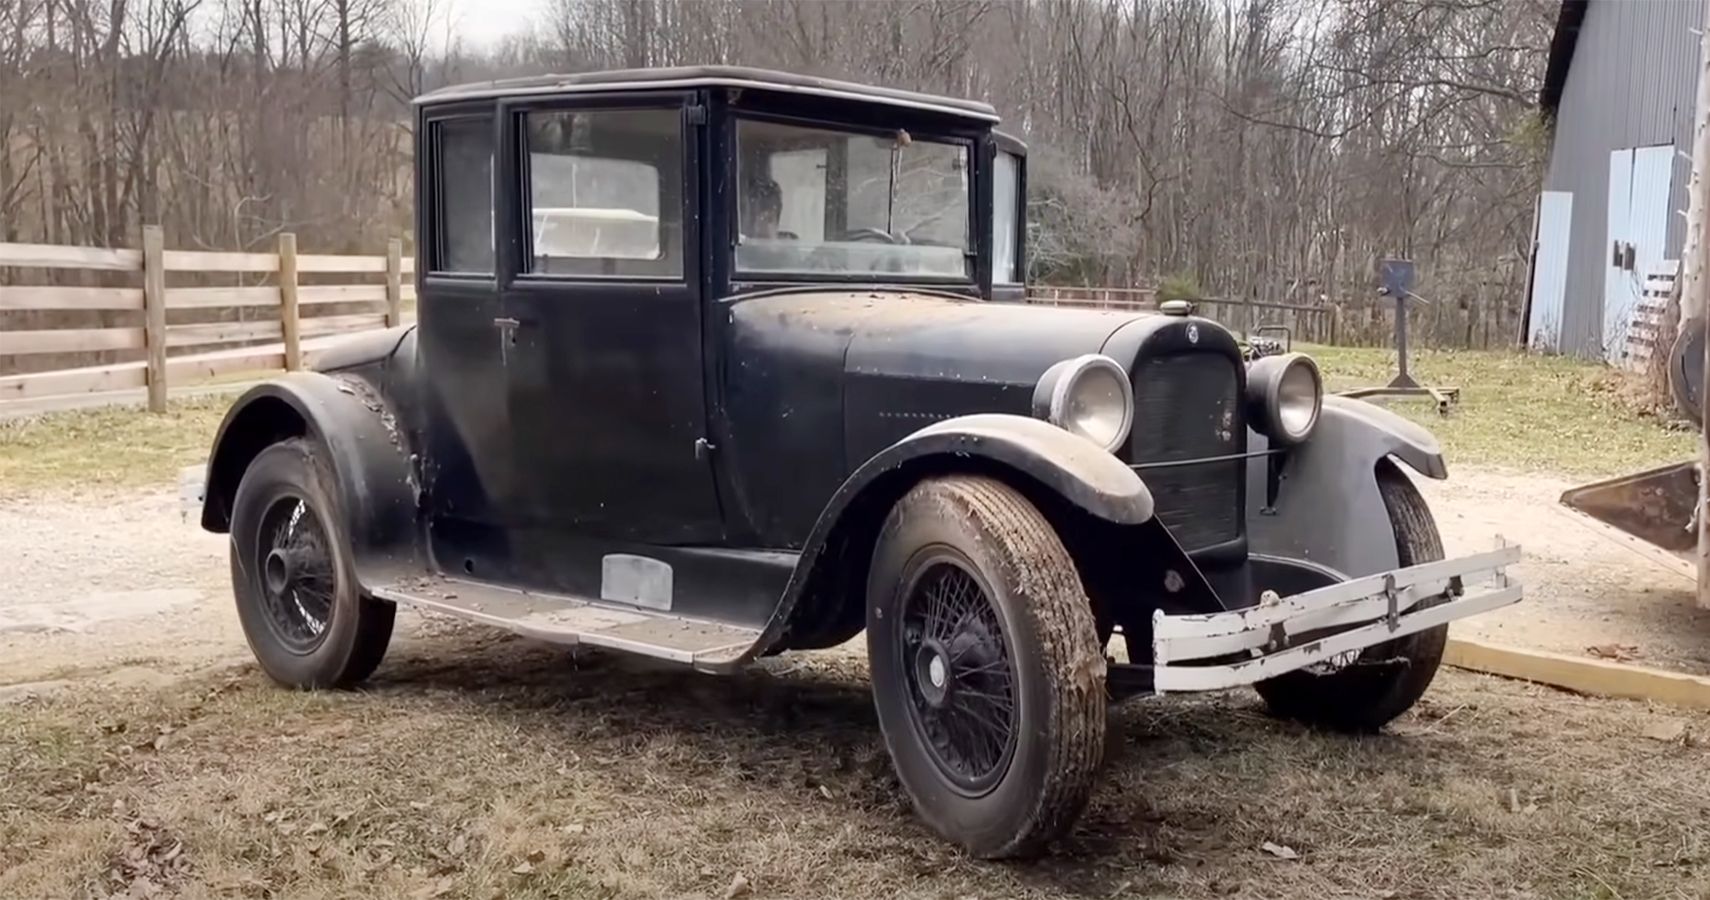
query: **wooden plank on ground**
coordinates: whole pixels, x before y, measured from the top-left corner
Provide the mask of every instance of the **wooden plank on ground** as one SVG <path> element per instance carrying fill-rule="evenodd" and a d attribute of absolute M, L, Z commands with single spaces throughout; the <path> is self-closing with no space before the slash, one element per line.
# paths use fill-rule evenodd
<path fill-rule="evenodd" d="M 215 323 L 167 326 L 166 333 L 168 347 L 182 347 L 256 340 L 280 340 L 283 334 L 280 321 L 275 320 L 267 321 Z"/>
<path fill-rule="evenodd" d="M 381 284 L 370 285 L 307 285 L 298 287 L 298 303 L 305 306 L 338 303 L 383 303 L 387 300 L 386 286 Z"/>
<path fill-rule="evenodd" d="M 140 328 L 96 328 L 92 329 L 68 329 L 0 331 L 0 356 L 54 353 L 71 353 L 137 349 L 144 348 L 144 331 Z"/>
<path fill-rule="evenodd" d="M 381 274 L 387 271 L 387 260 L 385 256 L 306 254 L 298 256 L 298 272 L 303 273 L 368 273 Z"/>
<path fill-rule="evenodd" d="M 299 331 L 305 337 L 347 333 L 384 328 L 386 320 L 385 314 L 360 314 L 356 315 L 325 316 L 302 318 Z"/>
<path fill-rule="evenodd" d="M 258 287 L 212 287 L 170 288 L 166 290 L 167 305 L 169 309 L 277 306 L 281 303 L 278 287 L 262 286 Z"/>
<path fill-rule="evenodd" d="M 144 308 L 143 292 L 141 288 L 121 288 L 53 286 L 0 286 L 0 310 L 140 310 Z"/>
<path fill-rule="evenodd" d="M 53 245 L 0 243 L 0 267 L 13 267 L 123 271 L 138 271 L 142 264 L 142 252 L 135 250 Z"/>
<path fill-rule="evenodd" d="M 1458 668 L 1545 684 L 1589 695 L 1642 700 L 1695 709 L 1710 709 L 1710 678 L 1610 661 L 1460 639 L 1450 639 L 1447 644 L 1443 662 Z"/>
<path fill-rule="evenodd" d="M 278 271 L 277 255 L 269 253 L 186 251 L 163 251 L 164 268 L 169 271 L 188 272 L 241 272 L 264 273 Z"/>
<path fill-rule="evenodd" d="M 80 394 L 137 388 L 145 386 L 146 370 L 141 361 L 104 366 L 7 376 L 0 376 L 0 401 L 35 399 L 41 397 Z"/>

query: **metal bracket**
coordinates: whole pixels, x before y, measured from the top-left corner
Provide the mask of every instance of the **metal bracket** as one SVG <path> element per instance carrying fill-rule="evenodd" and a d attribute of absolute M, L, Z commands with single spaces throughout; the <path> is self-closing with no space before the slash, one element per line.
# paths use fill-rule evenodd
<path fill-rule="evenodd" d="M 1394 572 L 1384 574 L 1383 592 L 1387 603 L 1386 624 L 1391 631 L 1395 631 L 1399 626 L 1399 601 Z"/>

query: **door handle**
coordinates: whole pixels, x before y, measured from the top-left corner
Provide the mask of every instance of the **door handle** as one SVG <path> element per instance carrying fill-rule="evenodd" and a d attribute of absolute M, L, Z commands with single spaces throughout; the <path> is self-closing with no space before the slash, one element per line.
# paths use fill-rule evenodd
<path fill-rule="evenodd" d="M 504 354 L 508 347 L 516 343 L 516 330 L 522 324 L 518 319 L 510 317 L 495 317 L 492 324 L 498 329 L 501 346 L 501 353 Z"/>

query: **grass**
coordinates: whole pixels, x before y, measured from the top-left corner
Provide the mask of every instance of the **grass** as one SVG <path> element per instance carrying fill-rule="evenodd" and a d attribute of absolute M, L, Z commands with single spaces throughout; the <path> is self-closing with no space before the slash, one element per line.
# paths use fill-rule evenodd
<path fill-rule="evenodd" d="M 1623 377 L 1605 367 L 1564 358 L 1500 352 L 1417 351 L 1412 370 L 1425 383 L 1459 385 L 1462 401 L 1447 418 L 1439 417 L 1430 401 L 1386 400 L 1382 403 L 1432 429 L 1444 443 L 1451 464 L 1550 471 L 1568 476 L 1608 475 L 1658 465 L 1692 455 L 1695 436 L 1637 411 L 1625 399 Z M 158 417 L 130 407 L 72 411 L 0 424 L 0 495 L 38 488 L 117 487 L 170 484 L 178 468 L 205 460 L 215 429 L 232 398 L 218 395 L 173 399 L 168 413 Z M 1306 349 L 1320 361 L 1332 390 L 1386 383 L 1393 374 L 1393 353 L 1379 349 L 1311 347 Z"/>
<path fill-rule="evenodd" d="M 1586 699 L 1477 676 L 1446 672 L 1425 703 L 1379 738 L 1321 735 L 1264 716 L 1250 691 L 1118 706 L 1102 784 L 1076 830 L 1044 859 L 1026 864 L 975 861 L 934 839 L 911 813 L 888 766 L 859 658 L 834 651 L 775 659 L 769 668 L 722 680 L 450 628 L 424 646 L 402 646 L 364 691 L 303 693 L 274 688 L 249 669 L 190 681 L 156 693 L 76 688 L 0 712 L 0 897 L 65 897 L 115 894 L 302 898 L 1057 897 L 1703 897 L 1710 889 L 1710 747 L 1642 737 L 1651 713 L 1631 704 Z M 1292 862 L 1263 851 L 1267 841 L 1296 851 Z"/>
<path fill-rule="evenodd" d="M 171 399 L 167 413 L 155 415 L 134 407 L 106 407 L 69 411 L 0 422 L 0 495 L 25 492 L 33 489 L 120 488 L 173 483 L 178 469 L 207 459 L 215 432 L 233 398 L 224 394 Z"/>
<path fill-rule="evenodd" d="M 1452 471 L 1457 464 L 1549 472 L 1572 476 L 1610 475 L 1660 465 L 1689 457 L 1696 452 L 1696 434 L 1641 412 L 1630 399 L 1634 390 L 1630 377 L 1603 366 L 1564 357 L 1532 355 L 1501 351 L 1414 351 L 1410 356 L 1410 373 L 1422 384 L 1460 387 L 1460 402 L 1447 417 L 1439 416 L 1431 400 L 1387 399 L 1376 401 L 1431 429 L 1443 443 Z M 1319 361 L 1331 391 L 1386 384 L 1395 374 L 1394 351 L 1382 349 L 1302 347 Z"/>

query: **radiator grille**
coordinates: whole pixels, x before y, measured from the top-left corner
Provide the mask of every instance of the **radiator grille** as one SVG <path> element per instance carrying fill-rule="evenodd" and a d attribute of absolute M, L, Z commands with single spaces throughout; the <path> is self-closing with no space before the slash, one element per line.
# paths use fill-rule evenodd
<path fill-rule="evenodd" d="M 1217 353 L 1200 352 L 1142 359 L 1134 373 L 1135 425 L 1130 444 L 1130 460 L 1135 463 L 1183 462 L 1244 452 L 1245 428 L 1238 393 L 1239 383 L 1234 361 Z M 1154 497 L 1156 513 L 1186 549 L 1192 550 L 1233 540 L 1242 533 L 1241 484 L 1245 476 L 1244 459 L 1140 469 Z"/>

